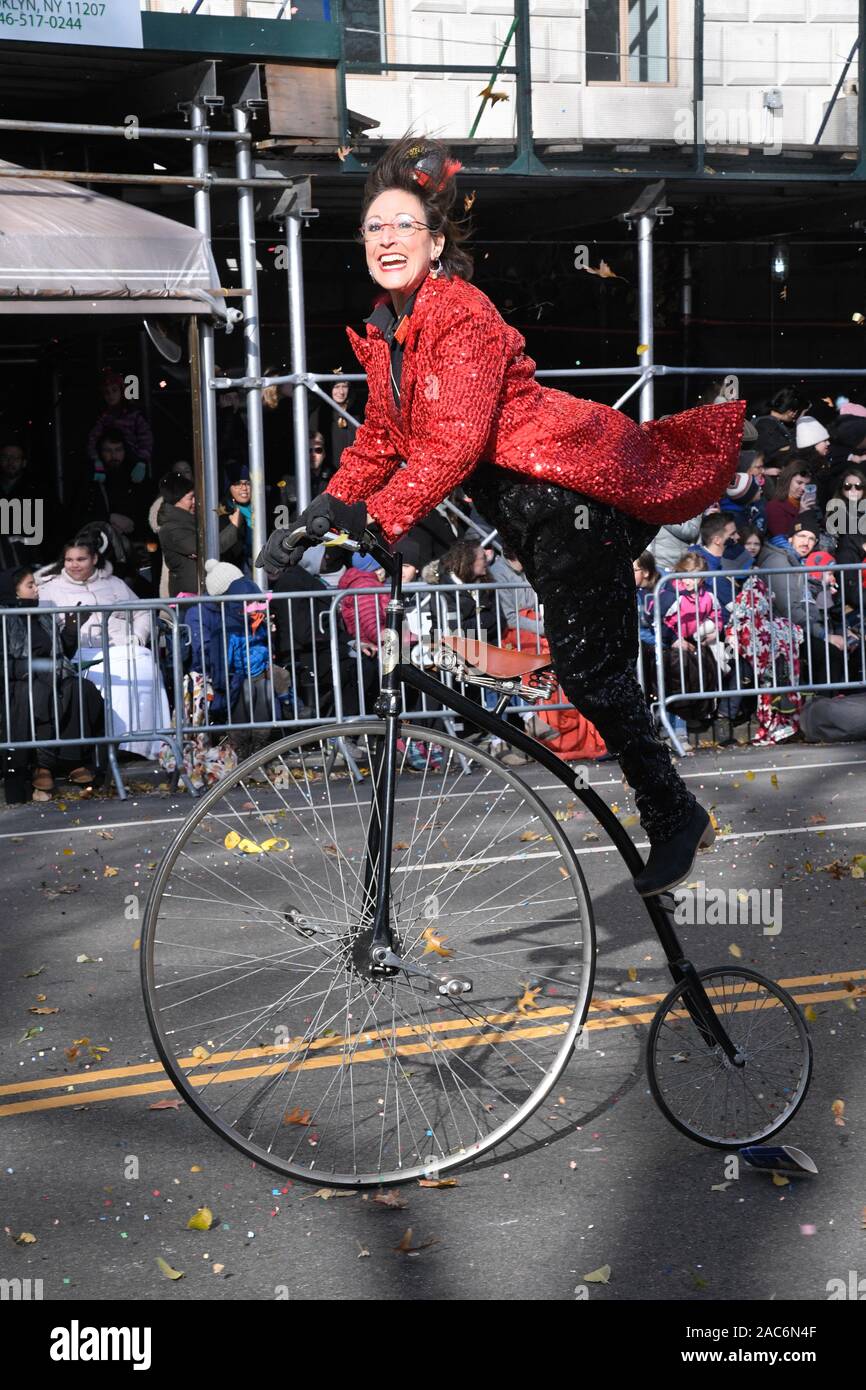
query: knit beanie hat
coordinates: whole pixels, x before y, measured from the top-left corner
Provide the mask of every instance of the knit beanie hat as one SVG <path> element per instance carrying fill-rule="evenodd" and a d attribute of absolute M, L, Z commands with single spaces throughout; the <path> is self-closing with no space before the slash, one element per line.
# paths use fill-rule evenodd
<path fill-rule="evenodd" d="M 808 510 L 800 513 L 794 523 L 793 530 L 794 533 L 804 530 L 808 531 L 815 535 L 816 539 L 820 537 L 822 529 L 822 524 L 820 516 L 816 511 L 809 511 Z"/>
<path fill-rule="evenodd" d="M 373 556 L 368 554 L 363 556 L 358 553 L 354 553 L 352 561 L 352 567 L 364 572 L 371 572 L 376 570 L 380 567 L 378 562 Z"/>
<path fill-rule="evenodd" d="M 159 491 L 165 502 L 171 505 L 175 505 L 193 489 L 191 478 L 182 472 L 176 470 L 167 474 L 160 480 Z"/>
<path fill-rule="evenodd" d="M 831 566 L 834 562 L 834 558 L 828 551 L 820 550 L 814 550 L 806 559 L 806 564 L 808 567 L 823 566 Z"/>
<path fill-rule="evenodd" d="M 801 449 L 812 447 L 821 442 L 829 439 L 828 431 L 816 418 L 808 416 L 801 416 L 796 425 L 796 448 Z"/>
<path fill-rule="evenodd" d="M 866 407 L 854 402 L 848 401 L 840 407 L 839 412 L 840 416 L 847 416 L 866 417 Z"/>
<path fill-rule="evenodd" d="M 750 420 L 744 419 L 742 430 L 742 440 L 743 444 L 749 444 L 756 443 L 759 437 L 757 428 Z"/>
<path fill-rule="evenodd" d="M 206 578 L 205 585 L 208 594 L 212 596 L 218 596 L 226 593 L 232 583 L 245 577 L 241 570 L 227 562 L 208 559 L 205 565 Z"/>

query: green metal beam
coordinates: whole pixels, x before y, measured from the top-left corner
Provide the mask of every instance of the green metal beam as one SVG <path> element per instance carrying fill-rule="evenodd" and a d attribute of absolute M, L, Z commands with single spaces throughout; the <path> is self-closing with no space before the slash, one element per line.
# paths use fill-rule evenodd
<path fill-rule="evenodd" d="M 294 60 L 335 64 L 340 60 L 340 35 L 336 25 L 321 21 L 299 23 L 245 18 L 146 12 L 141 15 L 145 52 L 159 51 L 178 54 L 194 54 L 198 57 L 245 57 L 256 62 Z"/>

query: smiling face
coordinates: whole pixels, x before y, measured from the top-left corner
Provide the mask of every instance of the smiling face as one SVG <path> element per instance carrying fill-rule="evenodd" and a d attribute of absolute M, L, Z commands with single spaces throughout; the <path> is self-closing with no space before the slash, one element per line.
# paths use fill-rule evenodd
<path fill-rule="evenodd" d="M 233 500 L 239 505 L 245 505 L 249 504 L 251 497 L 251 482 L 247 479 L 243 479 L 230 485 L 230 494 Z"/>
<path fill-rule="evenodd" d="M 791 480 L 789 487 L 789 500 L 797 502 L 802 499 L 805 489 L 809 482 L 809 475 L 801 474 L 797 474 Z"/>
<path fill-rule="evenodd" d="M 88 548 L 80 546 L 72 546 L 67 549 L 64 556 L 64 569 L 68 576 L 78 582 L 86 582 L 93 574 L 96 568 L 95 558 Z"/>
<path fill-rule="evenodd" d="M 344 381 L 333 382 L 331 389 L 332 399 L 338 404 L 344 406 L 348 398 L 349 390 L 349 383 Z"/>
<path fill-rule="evenodd" d="M 390 292 L 398 311 L 424 280 L 429 271 L 431 262 L 441 254 L 445 243 L 445 235 L 434 236 L 424 225 L 428 217 L 421 201 L 416 195 L 397 189 L 383 191 L 371 204 L 364 215 L 365 225 L 376 220 L 383 224 L 380 234 L 364 241 L 368 268 L 374 280 Z M 397 236 L 391 223 L 401 215 L 411 217 L 416 225 L 410 236 L 403 238 Z"/>

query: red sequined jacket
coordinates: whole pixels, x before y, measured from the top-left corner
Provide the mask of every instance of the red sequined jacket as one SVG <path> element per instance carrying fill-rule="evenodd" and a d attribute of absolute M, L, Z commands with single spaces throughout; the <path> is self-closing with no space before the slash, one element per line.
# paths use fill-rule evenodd
<path fill-rule="evenodd" d="M 364 500 L 389 541 L 398 538 L 465 480 L 480 461 L 581 492 L 639 519 L 661 524 L 688 520 L 723 495 L 737 464 L 745 402 L 705 406 L 640 426 L 616 409 L 542 386 L 535 378 L 535 362 L 525 354 L 525 340 L 479 289 L 459 278 L 428 278 L 422 284 L 407 322 L 398 410 L 390 386 L 390 346 L 379 329 L 368 322 L 366 340 L 347 328 L 354 352 L 367 373 L 369 393 L 365 419 L 326 491 L 345 502 Z"/>

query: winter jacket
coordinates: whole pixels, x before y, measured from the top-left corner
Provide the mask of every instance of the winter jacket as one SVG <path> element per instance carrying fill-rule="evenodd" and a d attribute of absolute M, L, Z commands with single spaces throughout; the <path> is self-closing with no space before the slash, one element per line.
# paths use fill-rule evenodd
<path fill-rule="evenodd" d="M 702 513 L 687 521 L 663 527 L 649 545 L 648 549 L 655 559 L 657 567 L 661 570 L 676 570 L 679 562 L 690 546 L 699 540 Z"/>
<path fill-rule="evenodd" d="M 96 606 L 139 601 L 137 596 L 123 580 L 114 575 L 110 563 L 95 572 L 88 581 L 81 582 L 73 579 L 62 569 L 59 574 L 50 574 L 45 569 L 38 571 L 35 577 L 39 590 L 40 604 L 62 609 L 73 609 L 80 606 L 90 610 Z M 151 613 L 146 610 L 126 610 L 108 613 L 108 645 L 113 646 L 129 646 L 130 638 L 142 645 L 148 645 L 151 631 Z M 80 627 L 80 647 L 101 648 L 104 613 L 95 611 Z"/>
<path fill-rule="evenodd" d="M 489 566 L 490 577 L 503 586 L 495 595 L 501 616 L 502 630 L 515 629 L 520 631 L 522 645 L 527 647 L 527 633 L 531 641 L 543 633 L 543 626 L 536 617 L 527 615 L 538 611 L 539 601 L 534 589 L 525 581 L 518 587 L 509 587 L 520 583 L 522 576 L 510 566 L 503 556 L 497 555 Z"/>
<path fill-rule="evenodd" d="M 385 625 L 385 615 L 389 596 L 384 591 L 381 595 L 372 594 L 349 596 L 340 603 L 340 612 L 346 628 L 350 635 L 378 646 L 382 629 Z M 338 587 L 342 591 L 375 587 L 377 582 L 374 572 L 348 567 L 340 577 Z"/>
<path fill-rule="evenodd" d="M 211 684 L 213 697 L 209 705 L 209 717 L 218 722 L 226 716 L 230 704 L 233 711 L 247 680 L 259 677 L 271 669 L 267 604 L 262 590 L 251 580 L 241 578 L 230 585 L 226 594 L 238 597 L 236 602 L 206 602 L 190 605 L 183 616 L 191 631 L 190 670 L 202 673 Z"/>
<path fill-rule="evenodd" d="M 786 499 L 775 498 L 766 504 L 765 510 L 768 536 L 784 535 L 789 536 L 793 533 L 794 525 L 801 511 L 799 502 L 793 502 Z"/>
<path fill-rule="evenodd" d="M 115 409 L 106 408 L 100 415 L 89 434 L 87 448 L 89 457 L 96 462 L 97 456 L 97 448 L 100 437 L 107 431 L 116 430 L 123 435 L 129 453 L 135 461 L 151 462 L 153 450 L 153 435 L 148 421 L 140 410 L 119 408 Z"/>
<path fill-rule="evenodd" d="M 642 520 L 664 524 L 692 517 L 726 489 L 737 463 L 745 404 L 740 402 L 707 406 L 639 426 L 620 411 L 543 386 L 535 378 L 535 362 L 525 354 L 525 340 L 513 325 L 507 324 L 484 293 L 460 278 L 428 277 L 417 292 L 404 343 L 399 408 L 392 393 L 390 347 L 381 327 L 368 320 L 365 339 L 348 329 L 351 344 L 368 377 L 369 397 L 365 420 L 327 491 L 347 503 L 363 499 L 390 541 L 400 537 L 470 475 L 478 463 L 487 462 L 525 477 L 575 489 Z"/>
<path fill-rule="evenodd" d="M 490 589 L 478 590 L 470 584 L 461 582 L 451 573 L 447 571 L 441 561 L 434 561 L 421 572 L 424 583 L 432 585 L 454 585 L 458 587 L 433 595 L 436 615 L 434 626 L 445 632 L 457 632 L 466 636 L 477 636 L 481 640 L 496 641 L 497 630 L 494 591 Z M 490 582 L 486 579 L 477 582 L 481 583 Z"/>
<path fill-rule="evenodd" d="M 673 631 L 677 639 L 691 641 L 695 639 L 697 628 L 706 621 L 715 622 L 719 629 L 722 621 L 720 608 L 710 591 L 702 586 L 696 592 L 680 591 L 677 599 L 664 618 L 664 624 Z M 679 589 L 679 581 L 674 582 Z"/>
<path fill-rule="evenodd" d="M 169 595 L 173 597 L 181 593 L 198 593 L 198 580 L 196 558 L 198 546 L 198 535 L 195 515 L 172 504 L 164 503 L 157 516 L 159 541 L 169 574 Z M 238 529 L 227 519 L 222 522 L 219 533 L 220 558 L 239 566 L 243 559 L 243 518 Z"/>
<path fill-rule="evenodd" d="M 822 611 L 814 604 L 808 582 L 806 567 L 793 550 L 765 545 L 758 558 L 758 569 L 772 572 L 761 576 L 771 590 L 774 614 L 800 626 L 804 633 L 809 633 L 822 640 L 826 631 Z"/>

